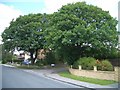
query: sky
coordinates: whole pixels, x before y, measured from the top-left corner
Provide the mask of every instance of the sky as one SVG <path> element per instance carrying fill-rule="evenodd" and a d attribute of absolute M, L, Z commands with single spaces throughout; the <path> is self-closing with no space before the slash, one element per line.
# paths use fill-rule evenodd
<path fill-rule="evenodd" d="M 120 0 L 0 0 L 0 34 L 4 31 L 6 27 L 8 27 L 11 20 L 16 18 L 20 16 L 18 15 L 26 15 L 30 13 L 51 13 L 55 12 L 64 5 L 69 4 L 67 3 L 72 3 L 84 1 L 88 4 L 93 4 L 91 5 L 97 6 L 103 9 L 104 10 L 109 11 L 109 12 L 113 17 L 118 19 L 118 3 Z M 1 36 L 0 35 L 0 37 L 0 44 L 2 39 Z"/>

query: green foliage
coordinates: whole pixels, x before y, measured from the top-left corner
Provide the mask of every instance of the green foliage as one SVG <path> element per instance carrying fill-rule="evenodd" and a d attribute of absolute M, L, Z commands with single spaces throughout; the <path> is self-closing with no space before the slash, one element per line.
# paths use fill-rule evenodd
<path fill-rule="evenodd" d="M 2 64 L 6 64 L 8 62 L 6 60 L 2 60 Z"/>
<path fill-rule="evenodd" d="M 16 59 L 15 59 L 11 61 L 13 61 L 13 62 L 18 64 L 22 64 L 22 60 Z"/>
<path fill-rule="evenodd" d="M 120 58 L 120 51 L 118 49 L 114 48 L 112 49 L 111 50 L 109 56 L 107 58 L 113 59 Z"/>
<path fill-rule="evenodd" d="M 12 58 L 13 61 L 18 61 L 18 59 L 16 55 L 13 55 Z"/>
<path fill-rule="evenodd" d="M 1 45 L 2 49 L 1 48 L 2 52 L 2 63 L 4 63 L 11 62 L 13 57 L 12 52 L 9 52 L 5 50 L 4 45 L 4 44 Z"/>
<path fill-rule="evenodd" d="M 34 64 L 38 66 L 42 66 L 47 65 L 47 61 L 42 59 L 38 59 L 36 63 Z"/>
<path fill-rule="evenodd" d="M 10 53 L 6 53 L 2 58 L 3 63 L 11 62 L 12 60 L 12 56 L 14 56 Z"/>
<path fill-rule="evenodd" d="M 57 60 L 59 59 L 64 61 L 62 62 L 67 62 L 68 65 L 72 65 L 79 57 L 79 50 L 77 48 L 69 46 L 63 46 L 60 48 L 58 47 L 55 51 L 55 55 L 56 53 L 58 57 L 59 56 Z"/>
<path fill-rule="evenodd" d="M 113 67 L 111 63 L 107 60 L 103 60 L 101 63 L 102 65 L 101 70 L 106 71 L 113 71 Z"/>
<path fill-rule="evenodd" d="M 46 65 L 55 64 L 56 62 L 55 56 L 53 52 L 47 52 L 45 55 L 47 56 L 43 59 L 38 60 L 40 59 L 38 59 L 36 63 L 35 64 L 35 65 L 40 66 Z"/>
<path fill-rule="evenodd" d="M 16 20 L 12 20 L 9 27 L 6 28 L 2 34 L 3 41 L 5 46 L 5 49 L 9 51 L 14 50 L 16 48 L 18 50 L 23 50 L 31 53 L 31 57 L 33 60 L 33 55 L 37 50 L 38 49 L 44 48 L 43 47 L 45 41 L 44 40 L 43 32 L 45 28 L 45 25 L 47 18 L 48 15 L 42 14 L 28 14 L 30 15 L 19 16 Z"/>
<path fill-rule="evenodd" d="M 0 44 L 0 63 L 2 60 L 2 44 Z"/>
<path fill-rule="evenodd" d="M 45 62 L 46 60 L 46 64 L 50 65 L 51 64 L 55 64 L 56 62 L 56 60 L 53 52 L 49 51 L 51 52 L 47 52 L 46 55 L 46 56 L 44 60 Z"/>
<path fill-rule="evenodd" d="M 102 61 L 97 60 L 95 66 L 97 66 L 97 70 L 108 71 L 113 71 L 114 70 L 112 65 L 110 61 L 106 59 L 107 60 L 100 60 Z"/>
<path fill-rule="evenodd" d="M 38 49 L 45 48 L 49 49 L 49 48 L 53 49 L 51 51 L 56 53 L 59 59 L 62 59 L 70 65 L 74 63 L 80 57 L 87 57 L 102 58 L 106 58 L 110 57 L 112 53 L 113 57 L 117 55 L 116 53 L 113 53 L 114 51 L 113 49 L 117 46 L 118 38 L 118 33 L 116 28 L 117 22 L 117 20 L 110 15 L 108 11 L 104 11 L 100 8 L 96 6 L 90 5 L 88 5 L 84 2 L 76 2 L 78 3 L 74 3 L 62 6 L 62 7 L 59 11 L 52 14 L 31 14 L 18 17 L 17 19 L 10 22 L 10 26 L 6 28 L 2 34 L 3 42 L 4 42 L 5 50 L 9 51 L 13 51 L 16 47 L 19 50 L 23 50 L 29 52 L 30 52 L 31 56 L 34 62 L 33 55 Z M 51 62 L 49 62 L 52 58 L 47 58 L 51 56 L 47 55 L 48 57 L 45 59 L 49 60 L 47 61 L 49 64 L 54 62 L 53 58 Z M 35 59 L 37 56 L 38 55 L 34 55 L 36 56 Z"/>
<path fill-rule="evenodd" d="M 90 5 L 88 5 L 84 2 L 76 2 L 78 3 L 70 4 L 66 5 L 62 7 L 59 11 L 53 14 L 49 23 L 49 27 L 45 30 L 45 34 L 46 46 L 51 49 L 56 51 L 63 59 L 67 61 L 68 64 L 73 64 L 75 60 L 76 60 L 80 57 L 88 57 L 103 58 L 107 58 L 109 55 L 110 57 L 111 49 L 116 47 L 117 45 L 118 39 L 116 26 L 117 24 L 117 20 L 110 15 L 109 12 L 105 11 L 104 11 L 96 6 Z M 61 53 L 58 52 L 61 51 Z"/>
<path fill-rule="evenodd" d="M 96 59 L 91 57 L 85 57 L 81 58 L 75 62 L 74 61 L 73 68 L 78 69 L 78 66 L 81 65 L 82 67 L 82 69 L 89 70 L 93 70 L 93 66 L 97 65 L 96 64 Z"/>
<path fill-rule="evenodd" d="M 75 69 L 79 69 L 79 65 L 80 65 L 78 61 L 75 61 L 73 64 L 72 68 Z"/>
<path fill-rule="evenodd" d="M 4 44 L 1 44 L 0 46 L 2 54 L 1 52 L 1 57 L 2 55 L 1 59 L 3 64 L 7 63 L 8 62 L 14 62 L 21 63 L 21 60 L 18 60 L 17 56 L 12 54 L 12 52 L 6 51 L 4 47 Z"/>
<path fill-rule="evenodd" d="M 20 62 L 18 59 L 17 61 L 17 57 L 16 59 L 15 57 L 12 53 L 8 52 L 4 52 L 2 56 L 3 63 L 12 62 Z"/>
<path fill-rule="evenodd" d="M 78 69 L 79 67 L 77 66 L 81 65 L 82 67 L 82 69 L 89 70 L 93 70 L 94 69 L 93 66 L 97 66 L 97 70 L 108 71 L 113 71 L 113 67 L 111 63 L 109 62 L 111 61 L 105 60 L 100 61 L 95 59 L 96 58 L 88 57 L 84 57 L 82 58 L 81 58 L 78 60 L 74 62 L 73 67 L 74 69 Z"/>

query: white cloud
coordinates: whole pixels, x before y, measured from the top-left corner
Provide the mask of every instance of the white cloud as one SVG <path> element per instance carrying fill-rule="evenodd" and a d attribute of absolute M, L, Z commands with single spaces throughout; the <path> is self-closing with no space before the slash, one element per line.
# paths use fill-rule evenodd
<path fill-rule="evenodd" d="M 0 2 L 39 2 L 43 0 L 3 0 L 1 1 Z"/>
<path fill-rule="evenodd" d="M 0 4 L 0 34 L 1 36 L 1 33 L 6 29 L 4 28 L 8 27 L 11 20 L 16 18 L 20 15 L 22 15 L 22 12 L 18 10 L 14 9 L 14 7 L 12 6 L 7 6 L 3 4 Z M 2 39 L 0 36 L 0 42 L 0 44 Z"/>
<path fill-rule="evenodd" d="M 96 0 L 96 2 L 94 4 L 98 6 L 99 7 L 100 7 L 104 10 L 109 11 L 110 14 L 114 17 L 118 18 L 118 4 L 119 0 Z"/>
<path fill-rule="evenodd" d="M 45 6 L 45 9 L 41 12 L 52 13 L 56 11 L 60 8 L 63 6 L 61 5 L 66 5 L 67 3 L 71 3 L 81 1 L 79 2 L 84 1 L 88 4 L 91 4 L 99 7 L 103 9 L 104 10 L 109 11 L 112 16 L 118 18 L 118 1 L 120 0 L 44 0 L 46 8 Z"/>
<path fill-rule="evenodd" d="M 76 2 L 81 0 L 44 0 L 45 5 L 45 9 L 42 11 L 45 13 L 51 13 L 56 12 L 60 7 L 61 9 L 62 5 L 66 5 L 67 3 L 71 3 Z"/>

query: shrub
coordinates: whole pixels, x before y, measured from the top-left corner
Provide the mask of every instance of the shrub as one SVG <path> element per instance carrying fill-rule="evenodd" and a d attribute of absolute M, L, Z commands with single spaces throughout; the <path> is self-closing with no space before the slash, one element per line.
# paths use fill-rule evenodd
<path fill-rule="evenodd" d="M 76 69 L 80 68 L 78 66 L 80 65 L 79 62 L 80 61 L 75 61 L 72 67 L 72 68 Z"/>
<path fill-rule="evenodd" d="M 101 63 L 98 59 L 96 65 L 97 66 L 97 70 L 108 71 L 113 71 L 113 67 L 111 63 L 109 62 L 111 61 L 106 60 L 102 60 Z"/>
<path fill-rule="evenodd" d="M 74 69 L 78 69 L 79 67 L 77 66 L 81 65 L 82 67 L 82 69 L 89 70 L 93 70 L 94 69 L 93 66 L 97 66 L 98 71 L 99 70 L 106 71 L 113 71 L 113 67 L 111 63 L 109 63 L 111 62 L 107 60 L 103 60 L 100 62 L 99 60 L 95 60 L 95 58 L 89 57 L 85 57 L 81 58 L 75 62 L 74 61 L 73 67 Z"/>
<path fill-rule="evenodd" d="M 20 64 L 22 63 L 22 60 L 16 60 L 18 59 L 12 61 L 15 63 Z"/>
<path fill-rule="evenodd" d="M 8 62 L 6 60 L 2 60 L 2 64 L 6 64 Z"/>
<path fill-rule="evenodd" d="M 105 60 L 104 60 L 101 62 L 102 64 L 101 70 L 106 71 L 113 71 L 113 67 L 111 63 L 109 62 L 111 61 Z"/>
<path fill-rule="evenodd" d="M 13 57 L 12 53 L 6 52 L 4 53 L 3 53 L 2 57 L 3 63 L 11 62 L 12 61 L 12 57 Z"/>
<path fill-rule="evenodd" d="M 94 66 L 97 66 L 97 70 L 102 70 L 101 66 L 102 68 L 102 63 L 98 60 L 96 60 L 96 65 Z"/>
<path fill-rule="evenodd" d="M 89 57 L 85 57 L 81 58 L 75 62 L 74 61 L 73 68 L 78 69 L 78 65 L 81 65 L 82 67 L 82 69 L 89 70 L 93 70 L 93 66 L 96 65 L 96 61 L 95 58 Z"/>
<path fill-rule="evenodd" d="M 47 65 L 47 62 L 45 60 L 39 59 L 38 59 L 35 64 L 35 65 L 40 66 Z"/>
<path fill-rule="evenodd" d="M 39 60 L 37 61 L 36 61 L 35 65 L 40 66 L 42 65 L 41 61 Z"/>

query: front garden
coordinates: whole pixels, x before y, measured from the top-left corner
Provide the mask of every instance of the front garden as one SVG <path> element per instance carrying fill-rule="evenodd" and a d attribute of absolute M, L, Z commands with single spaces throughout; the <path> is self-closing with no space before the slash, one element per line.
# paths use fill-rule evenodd
<path fill-rule="evenodd" d="M 74 75 L 86 77 L 91 78 L 101 79 L 106 80 L 110 80 L 119 81 L 119 72 L 120 68 L 119 67 L 115 67 L 111 64 L 109 60 L 105 59 L 107 60 L 100 60 L 90 57 L 84 57 L 79 59 L 72 65 L 71 66 L 70 70 L 69 68 L 70 73 Z"/>
<path fill-rule="evenodd" d="M 110 80 L 106 80 L 96 79 L 92 78 L 84 77 L 73 75 L 71 73 L 67 72 L 63 72 L 59 73 L 59 75 L 64 77 L 69 78 L 80 81 L 92 83 L 94 84 L 107 85 L 111 84 L 116 83 L 116 81 Z"/>

